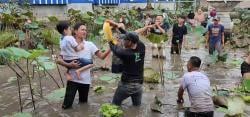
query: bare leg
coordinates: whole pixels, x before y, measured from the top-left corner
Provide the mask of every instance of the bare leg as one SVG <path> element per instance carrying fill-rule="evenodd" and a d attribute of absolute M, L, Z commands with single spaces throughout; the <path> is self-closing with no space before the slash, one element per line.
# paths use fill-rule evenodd
<path fill-rule="evenodd" d="M 93 67 L 94 65 L 95 64 L 90 64 L 85 66 L 84 66 L 76 70 L 77 78 L 80 79 L 81 79 L 80 76 L 81 72 Z"/>
<path fill-rule="evenodd" d="M 67 81 L 68 81 L 72 80 L 72 76 L 67 72 L 66 71 L 65 76 Z"/>

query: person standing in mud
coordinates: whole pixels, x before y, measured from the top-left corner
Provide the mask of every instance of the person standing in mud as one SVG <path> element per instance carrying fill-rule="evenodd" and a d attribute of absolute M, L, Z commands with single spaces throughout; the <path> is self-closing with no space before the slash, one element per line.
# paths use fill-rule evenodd
<path fill-rule="evenodd" d="M 78 63 L 75 61 L 74 61 L 70 63 L 66 63 L 63 59 L 59 57 L 57 60 L 57 63 L 61 65 L 72 69 L 69 70 L 69 74 L 72 76 L 72 80 L 68 80 L 67 82 L 66 91 L 62 108 L 65 109 L 71 108 L 75 97 L 76 92 L 78 91 L 79 95 L 79 103 L 86 103 L 88 100 L 88 94 L 91 82 L 91 78 L 90 69 L 85 70 L 80 73 L 80 79 L 78 79 L 75 70 L 77 70 L 72 68 L 79 68 L 79 63 Z M 110 49 L 109 49 L 102 53 L 96 46 L 94 43 L 86 40 L 87 30 L 86 26 L 82 23 L 78 23 L 73 27 L 74 31 L 74 39 L 75 37 L 77 43 L 79 44 L 83 44 L 84 45 L 84 49 L 78 52 L 77 53 L 80 58 L 90 59 L 91 60 L 93 59 L 92 56 L 95 55 L 102 60 L 106 58 L 107 55 L 111 52 Z"/>
<path fill-rule="evenodd" d="M 129 97 L 131 97 L 134 106 L 138 106 L 141 105 L 142 94 L 143 90 L 142 89 L 143 79 L 144 65 L 145 49 L 145 45 L 139 40 L 139 36 L 134 32 L 127 32 L 124 36 L 123 42 L 124 48 L 120 46 L 110 43 L 110 47 L 114 55 L 115 55 L 121 59 L 123 64 L 121 80 L 119 83 L 115 93 L 113 99 L 112 103 L 120 106 L 122 103 L 122 101 Z"/>
<path fill-rule="evenodd" d="M 171 49 L 170 53 L 173 54 L 174 54 L 174 51 L 176 54 L 180 54 L 181 53 L 182 45 L 183 41 L 185 41 L 185 36 L 187 33 L 187 27 L 184 25 L 186 17 L 184 16 L 179 16 L 178 21 L 179 22 L 173 25 L 172 34 Z"/>
<path fill-rule="evenodd" d="M 241 65 L 241 73 L 243 78 L 250 79 L 250 53 L 249 55 Z"/>
<path fill-rule="evenodd" d="M 220 20 L 220 18 L 219 17 L 215 17 L 213 20 L 214 23 L 209 25 L 208 28 L 208 34 L 207 34 L 208 36 L 206 40 L 206 44 L 205 46 L 209 48 L 209 54 L 212 55 L 216 50 L 220 56 L 222 52 L 222 48 L 224 47 L 224 26 L 221 24 L 219 24 Z"/>
<path fill-rule="evenodd" d="M 193 56 L 189 59 L 187 66 L 188 73 L 185 73 L 181 82 L 178 92 L 178 97 L 177 102 L 178 104 L 182 104 L 184 103 L 183 94 L 185 89 L 187 89 L 188 94 L 191 105 L 190 109 L 186 111 L 185 112 L 186 117 L 213 117 L 214 110 L 214 106 L 212 98 L 212 91 L 210 85 L 210 81 L 207 76 L 202 73 L 199 71 L 201 63 L 201 61 L 199 57 Z"/>

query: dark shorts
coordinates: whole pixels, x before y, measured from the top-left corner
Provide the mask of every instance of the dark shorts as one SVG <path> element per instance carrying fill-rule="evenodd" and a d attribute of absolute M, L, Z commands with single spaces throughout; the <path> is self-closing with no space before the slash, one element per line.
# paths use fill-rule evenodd
<path fill-rule="evenodd" d="M 185 111 L 185 116 L 183 117 L 213 117 L 214 113 L 213 111 L 203 112 L 192 112 L 188 110 Z"/>
<path fill-rule="evenodd" d="M 69 63 L 76 60 L 77 61 L 80 63 L 80 67 L 87 66 L 85 65 L 93 64 L 93 61 L 91 59 L 79 58 L 80 59 L 67 60 L 63 60 L 67 63 Z"/>

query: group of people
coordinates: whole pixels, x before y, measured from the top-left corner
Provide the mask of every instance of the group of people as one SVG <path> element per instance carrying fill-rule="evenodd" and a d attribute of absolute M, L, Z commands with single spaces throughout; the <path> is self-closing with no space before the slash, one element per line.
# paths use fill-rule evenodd
<path fill-rule="evenodd" d="M 101 59 L 105 59 L 111 52 L 113 53 L 112 62 L 112 73 L 121 73 L 121 79 L 115 92 L 112 103 L 120 106 L 125 98 L 131 97 L 134 106 L 140 106 L 143 92 L 143 83 L 144 61 L 146 48 L 144 44 L 140 39 L 138 35 L 148 33 L 163 34 L 167 32 L 168 28 L 164 23 L 164 19 L 163 15 L 156 15 L 154 23 L 149 23 L 144 27 L 131 32 L 126 31 L 123 18 L 117 23 L 111 20 L 105 20 L 113 27 L 113 31 L 117 31 L 117 35 L 116 39 L 119 44 L 115 44 L 109 41 L 109 49 L 103 52 L 99 50 L 95 44 L 87 40 L 87 29 L 86 25 L 82 23 L 78 23 L 74 25 L 72 35 L 70 25 L 66 22 L 59 22 L 56 27 L 58 31 L 62 36 L 60 43 L 60 48 L 61 50 L 60 55 L 57 60 L 57 63 L 67 68 L 68 69 L 65 74 L 67 81 L 66 91 L 62 107 L 64 109 L 71 108 L 77 91 L 79 94 L 79 103 L 86 103 L 88 100 L 88 95 L 91 82 L 91 75 L 90 70 L 94 65 L 93 60 L 93 56 L 96 56 Z M 184 74 L 178 92 L 178 96 L 177 103 L 184 103 L 183 94 L 184 90 L 187 89 L 191 105 L 189 116 L 192 117 L 213 117 L 214 105 L 213 107 L 212 95 L 210 87 L 210 82 L 206 75 L 200 72 L 199 69 L 201 62 L 200 57 L 192 56 L 189 60 L 187 65 L 188 73 Z M 183 41 L 185 40 L 185 36 L 187 33 L 187 28 L 185 24 L 186 17 L 182 16 L 178 16 L 178 23 L 174 24 L 172 29 L 171 54 L 180 54 Z M 217 18 L 213 18 L 214 24 L 208 26 L 208 35 L 207 44 L 209 44 L 209 51 L 210 55 L 216 48 L 219 52 L 222 48 L 218 48 L 222 42 L 224 46 L 224 41 L 223 37 L 224 27 L 218 23 L 219 19 Z M 201 21 L 203 18 L 197 18 Z"/>

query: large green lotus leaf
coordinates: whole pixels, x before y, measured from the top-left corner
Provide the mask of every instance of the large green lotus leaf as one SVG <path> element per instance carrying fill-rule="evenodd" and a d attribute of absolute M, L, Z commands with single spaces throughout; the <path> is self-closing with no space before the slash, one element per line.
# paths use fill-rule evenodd
<path fill-rule="evenodd" d="M 102 25 L 104 22 L 106 18 L 103 16 L 99 16 L 93 21 L 97 24 Z"/>
<path fill-rule="evenodd" d="M 21 48 L 12 47 L 8 47 L 10 48 L 6 48 L 10 51 L 11 51 L 14 56 L 18 58 L 28 58 L 31 54 L 31 53 Z"/>
<path fill-rule="evenodd" d="M 240 67 L 240 66 L 243 61 L 243 59 L 227 59 L 226 63 L 232 65 L 236 67 Z"/>
<path fill-rule="evenodd" d="M 168 40 L 168 35 L 162 34 L 164 35 L 160 35 L 152 33 L 151 34 L 147 36 L 147 38 L 150 42 L 155 43 L 159 43 L 164 42 Z"/>
<path fill-rule="evenodd" d="M 32 117 L 31 113 L 21 112 L 23 113 L 20 112 L 18 113 L 13 114 L 15 115 L 10 116 L 8 115 L 2 117 Z"/>
<path fill-rule="evenodd" d="M 42 55 L 46 53 L 48 51 L 46 50 L 32 50 L 31 53 L 31 55 L 27 58 L 31 59 L 33 59 L 37 58 Z"/>
<path fill-rule="evenodd" d="M 123 113 L 123 111 L 119 108 L 121 107 L 108 103 L 104 103 L 106 104 L 102 104 L 100 110 L 99 110 L 102 116 L 105 117 L 122 117 Z"/>
<path fill-rule="evenodd" d="M 17 30 L 17 33 L 19 41 L 21 41 L 25 40 L 25 33 L 23 31 L 19 30 Z"/>
<path fill-rule="evenodd" d="M 243 85 L 246 91 L 250 92 L 250 79 L 244 79 L 243 81 Z"/>
<path fill-rule="evenodd" d="M 165 71 L 164 76 L 166 79 L 174 80 L 179 78 L 179 75 L 178 75 L 172 71 L 168 71 L 170 72 L 166 72 Z"/>
<path fill-rule="evenodd" d="M 3 64 L 7 64 L 5 63 L 11 59 L 11 52 L 6 49 L 0 49 L 0 64 L 2 65 Z"/>
<path fill-rule="evenodd" d="M 91 16 L 87 13 L 83 13 L 82 16 L 83 19 L 88 19 L 86 20 L 91 19 Z"/>
<path fill-rule="evenodd" d="M 52 70 L 56 68 L 56 64 L 53 62 L 39 62 L 40 67 L 39 65 L 38 69 L 42 71 L 45 69 L 48 70 Z"/>
<path fill-rule="evenodd" d="M 57 102 L 63 100 L 63 99 L 65 95 L 66 88 L 62 88 L 55 90 L 50 93 L 49 94 L 45 96 L 45 98 L 52 102 Z"/>
<path fill-rule="evenodd" d="M 113 79 L 113 77 L 109 76 L 104 76 L 106 75 L 102 76 L 99 78 L 99 79 L 103 81 L 109 81 Z"/>
<path fill-rule="evenodd" d="M 241 114 L 243 114 L 245 106 L 245 104 L 242 98 L 238 97 L 232 97 L 228 99 L 228 113 L 226 113 L 226 114 L 231 116 Z"/>
<path fill-rule="evenodd" d="M 194 33 L 197 35 L 201 36 L 206 32 L 206 28 L 205 28 L 202 26 L 196 26 L 194 30 Z"/>

